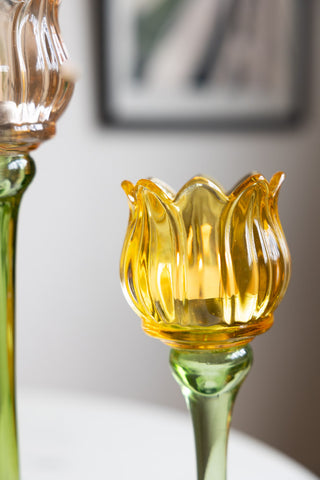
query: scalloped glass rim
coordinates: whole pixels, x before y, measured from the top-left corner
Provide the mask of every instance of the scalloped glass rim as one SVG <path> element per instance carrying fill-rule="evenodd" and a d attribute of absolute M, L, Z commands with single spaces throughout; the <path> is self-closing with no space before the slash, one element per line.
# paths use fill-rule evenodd
<path fill-rule="evenodd" d="M 250 185 L 255 185 L 260 184 L 266 188 L 273 197 L 277 195 L 285 179 L 285 174 L 281 171 L 274 174 L 269 183 L 262 174 L 257 173 L 253 173 L 245 177 L 237 183 L 229 193 L 226 193 L 221 185 L 209 176 L 197 175 L 192 178 L 184 184 L 178 192 L 175 192 L 170 186 L 158 179 L 153 177 L 138 180 L 135 185 L 128 180 L 124 180 L 121 184 L 130 201 L 134 202 L 137 193 L 140 188 L 149 190 L 160 197 L 164 201 L 170 203 L 175 203 L 182 195 L 187 194 L 189 190 L 205 187 L 214 192 L 226 202 L 237 196 Z"/>

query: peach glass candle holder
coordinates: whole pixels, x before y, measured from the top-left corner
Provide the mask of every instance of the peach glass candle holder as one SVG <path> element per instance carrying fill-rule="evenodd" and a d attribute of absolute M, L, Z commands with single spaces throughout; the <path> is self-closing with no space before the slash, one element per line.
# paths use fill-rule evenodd
<path fill-rule="evenodd" d="M 15 411 L 15 387 L 14 336 L 15 326 L 14 315 L 15 297 L 14 293 L 15 281 L 15 253 L 17 218 L 21 197 L 34 176 L 36 166 L 28 153 L 41 143 L 54 135 L 56 122 L 70 100 L 75 85 L 67 67 L 67 54 L 61 38 L 58 23 L 58 10 L 59 0 L 0 0 L 0 226 L 0 376 L 0 480 L 19 480 L 17 436 L 17 423 Z"/>

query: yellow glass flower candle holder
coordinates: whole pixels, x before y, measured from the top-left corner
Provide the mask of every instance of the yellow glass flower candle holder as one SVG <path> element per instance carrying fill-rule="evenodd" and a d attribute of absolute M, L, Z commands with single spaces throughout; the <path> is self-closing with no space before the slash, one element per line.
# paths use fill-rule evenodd
<path fill-rule="evenodd" d="M 172 346 L 171 361 L 174 375 L 182 386 L 193 416 L 198 455 L 198 471 L 200 480 L 212 471 L 212 479 L 225 479 L 225 459 L 221 452 L 225 451 L 232 405 L 238 390 L 250 367 L 252 354 L 248 343 L 257 335 L 269 330 L 273 321 L 273 312 L 285 294 L 290 275 L 290 256 L 278 215 L 278 194 L 284 179 L 284 173 L 276 173 L 269 182 L 260 174 L 250 175 L 228 195 L 217 183 L 206 177 L 198 176 L 193 178 L 176 194 L 168 187 L 157 180 L 141 180 L 135 185 L 125 180 L 122 185 L 128 197 L 130 212 L 129 222 L 121 258 L 120 274 L 123 290 L 131 306 L 141 318 L 144 331 Z"/>

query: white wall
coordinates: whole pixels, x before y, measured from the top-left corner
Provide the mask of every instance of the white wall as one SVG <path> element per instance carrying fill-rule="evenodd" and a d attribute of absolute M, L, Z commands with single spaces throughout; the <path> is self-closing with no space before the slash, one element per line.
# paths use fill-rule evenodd
<path fill-rule="evenodd" d="M 320 323 L 318 319 L 319 303 L 319 223 L 320 69 L 320 30 L 315 31 L 313 58 L 311 109 L 308 117 L 302 125 L 290 131 L 271 133 L 175 132 L 113 131 L 99 124 L 96 105 L 97 71 L 92 9 L 95 4 L 84 0 L 64 0 L 60 15 L 64 39 L 81 74 L 71 105 L 59 123 L 57 137 L 34 152 L 38 173 L 23 201 L 19 223 L 18 248 L 17 311 L 18 385 L 64 388 L 123 396 L 185 409 L 179 390 L 168 371 L 168 347 L 143 335 L 138 319 L 126 303 L 119 286 L 118 265 L 128 214 L 126 198 L 120 187 L 122 179 L 136 180 L 148 176 L 157 176 L 177 189 L 192 176 L 200 172 L 214 177 L 228 189 L 247 173 L 257 170 L 269 178 L 275 171 L 284 170 L 288 175 L 280 197 L 280 214 L 293 257 L 293 273 L 289 290 L 277 312 L 275 324 L 271 331 L 253 342 L 255 361 L 251 374 L 243 386 L 236 405 L 233 425 L 278 447 L 320 473 L 319 448 L 320 409 L 319 356 Z M 320 19 L 320 2 L 315 2 L 314 18 Z"/>

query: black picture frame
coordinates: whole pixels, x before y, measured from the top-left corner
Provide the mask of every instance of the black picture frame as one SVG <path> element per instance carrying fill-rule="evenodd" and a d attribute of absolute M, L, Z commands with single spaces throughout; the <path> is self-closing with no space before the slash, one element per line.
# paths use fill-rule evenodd
<path fill-rule="evenodd" d="M 152 9 L 140 11 L 138 6 L 152 4 L 149 0 L 102 0 L 102 81 L 103 97 L 102 108 L 103 118 L 110 126 L 144 128 L 248 128 L 273 127 L 290 124 L 300 118 L 306 106 L 306 85 L 307 77 L 309 0 L 200 0 L 156 0 L 159 27 L 151 26 L 148 34 L 148 22 L 152 23 Z M 210 11 L 210 4 L 217 4 L 216 13 L 223 4 L 223 9 L 212 18 L 212 28 L 207 28 L 207 41 L 202 43 L 206 48 L 201 50 L 191 46 L 192 41 L 199 44 L 197 28 L 201 31 L 199 18 L 205 19 L 203 12 L 197 17 L 193 12 L 185 12 L 185 19 L 179 19 L 184 4 L 194 8 L 201 1 Z M 256 25 L 247 19 L 248 32 L 239 22 L 241 6 L 248 12 L 248 8 L 254 4 L 265 10 L 256 15 L 260 23 Z M 171 4 L 181 5 L 165 23 L 166 16 L 160 8 Z M 269 59 L 269 66 L 260 61 L 264 54 Z M 194 30 L 193 38 L 182 33 Z M 246 26 L 246 15 L 242 14 L 242 23 Z M 264 20 L 265 14 L 269 8 L 269 20 Z M 185 76 L 181 64 L 187 64 Z M 269 45 L 264 47 L 264 39 L 268 39 Z M 268 25 L 272 27 L 272 32 L 268 35 Z M 216 69 L 212 74 L 212 61 Z M 271 8 L 281 4 L 281 9 Z M 210 81 L 207 73 L 211 68 Z M 270 22 L 263 27 L 263 21 Z"/>

